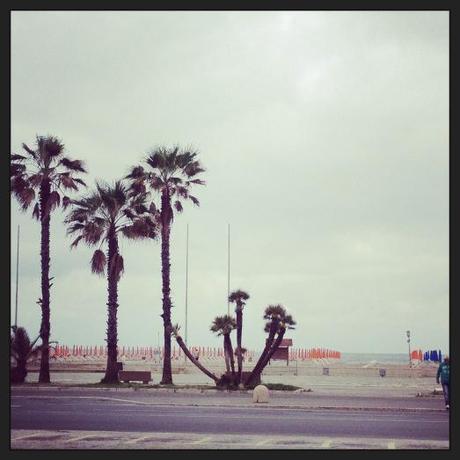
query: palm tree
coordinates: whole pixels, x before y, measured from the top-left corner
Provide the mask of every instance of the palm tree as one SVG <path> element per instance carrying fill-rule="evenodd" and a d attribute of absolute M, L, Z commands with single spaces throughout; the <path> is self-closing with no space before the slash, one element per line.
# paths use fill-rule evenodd
<path fill-rule="evenodd" d="M 35 345 L 40 338 L 40 334 L 31 342 L 28 334 L 25 328 L 21 327 L 12 326 L 12 333 L 10 336 L 10 354 L 16 365 L 15 367 L 11 369 L 11 373 L 10 377 L 12 383 L 24 383 L 27 373 L 27 364 L 30 358 L 35 357 L 43 350 L 43 345 Z"/>
<path fill-rule="evenodd" d="M 150 152 L 144 162 L 146 169 L 142 166 L 135 166 L 127 176 L 131 181 L 132 190 L 138 193 L 144 193 L 147 188 L 153 192 L 160 194 L 161 198 L 160 220 L 161 226 L 161 244 L 163 311 L 162 315 L 164 327 L 164 347 L 163 370 L 161 384 L 172 384 L 171 355 L 171 307 L 170 282 L 170 235 L 174 214 L 173 207 L 179 213 L 183 211 L 182 201 L 188 199 L 198 206 L 200 201 L 194 196 L 190 194 L 190 190 L 193 185 L 204 185 L 204 181 L 195 177 L 204 170 L 196 157 L 198 153 L 192 150 L 174 148 L 159 147 Z"/>
<path fill-rule="evenodd" d="M 236 314 L 237 336 L 237 351 L 238 367 L 237 382 L 238 386 L 241 383 L 242 371 L 243 354 L 242 353 L 242 336 L 243 314 L 243 310 L 245 303 L 245 301 L 249 299 L 249 294 L 244 291 L 238 289 L 230 294 L 228 298 L 229 302 L 236 303 L 236 307 L 235 310 Z"/>
<path fill-rule="evenodd" d="M 235 379 L 235 375 L 234 358 L 233 349 L 230 334 L 236 327 L 236 323 L 234 318 L 228 315 L 216 317 L 211 325 L 210 330 L 215 333 L 219 336 L 223 335 L 224 339 L 224 352 L 226 367 L 228 373 L 232 372 L 233 379 Z"/>
<path fill-rule="evenodd" d="M 106 371 L 101 383 L 118 383 L 117 352 L 118 337 L 117 332 L 118 286 L 121 275 L 124 270 L 124 262 L 119 250 L 118 239 L 121 234 L 130 239 L 157 238 L 157 226 L 150 209 L 145 206 L 145 194 L 132 195 L 121 181 L 117 181 L 114 185 L 102 185 L 96 182 L 96 189 L 82 199 L 71 201 L 72 208 L 65 221 L 69 226 L 67 230 L 68 234 L 76 234 L 77 238 L 72 242 L 71 247 L 76 247 L 82 239 L 89 246 L 99 245 L 92 256 L 91 267 L 92 272 L 103 276 L 107 267 L 108 297 L 107 345 L 108 353 Z M 101 249 L 104 242 L 108 245 L 107 256 Z"/>
<path fill-rule="evenodd" d="M 267 321 L 263 330 L 269 334 L 263 351 L 252 371 L 248 378 L 246 380 L 245 385 L 248 386 L 260 379 L 260 375 L 279 346 L 287 329 L 293 329 L 296 323 L 290 314 L 287 314 L 286 310 L 282 305 L 279 304 L 275 305 L 270 305 L 265 309 L 263 317 Z"/>
<path fill-rule="evenodd" d="M 179 333 L 180 327 L 177 323 L 173 326 L 171 325 L 167 331 L 174 336 L 178 344 L 185 354 L 193 364 L 199 368 L 200 370 L 217 383 L 219 381 L 218 377 L 203 366 L 188 349 L 185 343 Z"/>
<path fill-rule="evenodd" d="M 57 138 L 52 136 L 36 136 L 36 149 L 29 148 L 26 144 L 22 144 L 24 155 L 12 154 L 10 169 L 10 188 L 24 212 L 34 203 L 32 216 L 41 222 L 41 297 L 38 301 L 42 314 L 40 332 L 43 349 L 41 354 L 39 380 L 40 383 L 50 383 L 49 360 L 50 316 L 50 289 L 52 285 L 49 275 L 50 267 L 50 224 L 51 212 L 61 205 L 65 208 L 69 203 L 70 199 L 65 193 L 70 190 L 77 191 L 80 185 L 86 185 L 81 179 L 74 176 L 86 172 L 81 160 L 70 160 L 64 153 L 65 148 L 63 143 Z"/>

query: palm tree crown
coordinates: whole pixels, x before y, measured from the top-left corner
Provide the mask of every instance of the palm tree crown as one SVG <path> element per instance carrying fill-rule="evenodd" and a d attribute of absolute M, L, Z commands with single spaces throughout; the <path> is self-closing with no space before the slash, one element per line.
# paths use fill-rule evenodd
<path fill-rule="evenodd" d="M 228 315 L 222 315 L 224 316 L 219 316 L 214 319 L 210 327 L 210 331 L 217 333 L 218 336 L 229 334 L 232 330 L 236 328 L 236 321 L 232 316 Z"/>
<path fill-rule="evenodd" d="M 177 146 L 172 148 L 162 147 L 158 147 L 151 151 L 145 160 L 146 169 L 142 166 L 137 166 L 133 167 L 127 177 L 132 183 L 131 187 L 135 192 L 144 193 L 149 188 L 163 195 L 167 195 L 170 200 L 174 199 L 174 207 L 177 212 L 182 212 L 183 208 L 182 201 L 188 199 L 192 201 L 195 205 L 199 206 L 199 200 L 194 196 L 190 194 L 190 189 L 192 185 L 204 185 L 205 181 L 194 177 L 200 173 L 205 171 L 196 157 L 198 152 L 188 149 L 181 149 Z M 165 211 L 166 216 L 163 216 L 168 224 L 173 218 L 173 208 L 169 205 Z"/>
<path fill-rule="evenodd" d="M 43 210 L 43 215 L 48 215 L 55 208 L 61 205 L 65 208 L 71 200 L 66 195 L 67 190 L 77 191 L 80 185 L 86 185 L 82 180 L 74 175 L 86 172 L 82 161 L 69 159 L 64 153 L 65 146 L 58 138 L 51 136 L 36 136 L 36 150 L 31 149 L 24 142 L 22 146 L 26 155 L 11 154 L 10 174 L 11 180 L 11 190 L 21 205 L 22 210 L 27 210 L 36 199 L 41 186 L 46 183 L 50 186 L 49 196 Z M 40 219 L 40 204 L 37 200 L 33 209 L 33 215 L 36 219 Z"/>
<path fill-rule="evenodd" d="M 264 330 L 265 332 L 269 332 L 273 320 L 278 320 L 278 328 L 282 328 L 293 329 L 296 323 L 291 315 L 287 313 L 286 309 L 282 305 L 278 304 L 276 305 L 270 305 L 265 309 L 263 317 L 266 320 L 268 320 L 265 325 Z"/>
<path fill-rule="evenodd" d="M 236 303 L 236 309 L 241 309 L 245 306 L 245 301 L 249 299 L 250 297 L 248 293 L 242 290 L 238 289 L 230 294 L 228 298 L 229 302 Z"/>
<path fill-rule="evenodd" d="M 82 199 L 72 201 L 72 209 L 65 221 L 69 226 L 67 230 L 68 234 L 77 234 L 76 239 L 72 242 L 71 247 L 76 247 L 82 239 L 87 245 L 92 246 L 99 244 L 99 248 L 94 253 L 91 264 L 93 272 L 103 275 L 107 262 L 105 254 L 100 248 L 103 243 L 119 233 L 130 239 L 157 238 L 157 224 L 152 213 L 154 204 L 147 208 L 145 204 L 145 194 L 132 195 L 121 181 L 117 181 L 112 185 L 96 183 L 96 189 Z M 115 271 L 118 278 L 123 270 L 123 260 L 121 254 L 116 254 L 115 259 L 110 265 Z"/>

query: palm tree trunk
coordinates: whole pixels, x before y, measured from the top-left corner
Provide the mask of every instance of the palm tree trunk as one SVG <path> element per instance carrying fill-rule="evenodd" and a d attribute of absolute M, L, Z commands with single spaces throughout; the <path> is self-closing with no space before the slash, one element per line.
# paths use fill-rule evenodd
<path fill-rule="evenodd" d="M 162 250 L 161 254 L 162 264 L 162 272 L 163 314 L 162 314 L 164 329 L 164 347 L 163 370 L 161 384 L 172 384 L 171 351 L 171 310 L 170 287 L 170 226 L 172 214 L 169 195 L 167 190 L 163 190 L 161 200 L 161 217 L 162 221 L 161 236 Z"/>
<path fill-rule="evenodd" d="M 50 317 L 50 282 L 49 278 L 50 260 L 50 211 L 48 208 L 48 202 L 50 194 L 50 185 L 49 181 L 43 181 L 40 188 L 40 198 L 41 242 L 41 295 L 40 303 L 42 314 L 40 330 L 40 335 L 43 347 L 42 347 L 40 364 L 39 383 L 50 383 L 49 358 Z"/>
<path fill-rule="evenodd" d="M 27 358 L 25 359 L 18 359 L 17 361 L 16 370 L 16 374 L 18 378 L 18 380 L 14 383 L 24 383 L 27 375 Z"/>
<path fill-rule="evenodd" d="M 237 358 L 238 364 L 237 385 L 241 384 L 242 370 L 242 366 L 243 358 L 241 350 L 242 350 L 242 324 L 243 320 L 242 307 L 239 305 L 237 305 L 236 313 L 237 333 L 237 343 L 238 351 Z"/>
<path fill-rule="evenodd" d="M 117 326 L 118 292 L 118 275 L 113 268 L 113 264 L 118 253 L 118 242 L 114 228 L 110 228 L 108 238 L 108 262 L 107 266 L 108 294 L 108 302 L 107 341 L 108 355 L 105 376 L 100 382 L 114 384 L 119 383 L 117 361 L 117 343 L 118 341 Z"/>
<path fill-rule="evenodd" d="M 264 362 L 265 358 L 269 352 L 274 340 L 276 332 L 279 322 L 276 318 L 271 321 L 269 335 L 262 353 L 253 369 L 251 373 L 244 383 L 246 386 L 257 380 L 261 373 L 263 369 L 262 364 Z"/>
<path fill-rule="evenodd" d="M 230 334 L 224 334 L 224 349 L 226 349 L 229 357 L 230 365 L 232 374 L 235 378 L 235 367 L 233 350 L 231 341 Z"/>
<path fill-rule="evenodd" d="M 255 379 L 256 375 L 260 375 L 281 343 L 282 340 L 286 330 L 285 328 L 282 328 L 278 333 L 277 337 L 267 354 L 265 356 L 259 367 L 260 369 L 257 373 L 253 372 L 247 380 L 245 385 L 250 385 Z"/>
<path fill-rule="evenodd" d="M 217 383 L 218 379 L 218 377 L 204 367 L 193 355 L 188 349 L 183 340 L 181 337 L 176 337 L 176 341 L 184 353 L 195 366 L 197 366 L 200 370 Z"/>
<path fill-rule="evenodd" d="M 230 363 L 230 357 L 225 341 L 225 335 L 224 337 L 224 357 L 226 368 L 227 373 L 229 373 L 231 372 Z"/>

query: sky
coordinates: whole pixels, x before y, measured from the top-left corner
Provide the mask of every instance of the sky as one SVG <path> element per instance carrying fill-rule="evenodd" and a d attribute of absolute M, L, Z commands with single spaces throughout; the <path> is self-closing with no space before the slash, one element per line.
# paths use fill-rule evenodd
<path fill-rule="evenodd" d="M 448 350 L 449 338 L 449 53 L 449 19 L 447 11 L 381 12 L 322 11 L 210 12 L 81 12 L 13 11 L 11 17 L 11 152 L 20 154 L 23 141 L 33 147 L 36 135 L 54 135 L 63 140 L 69 157 L 84 160 L 89 172 L 84 179 L 92 188 L 96 179 L 111 181 L 121 178 L 155 146 L 192 146 L 198 150 L 206 186 L 196 186 L 200 207 L 190 204 L 174 219 L 171 242 L 172 321 L 185 327 L 186 230 L 189 226 L 188 313 L 188 344 L 219 347 L 223 340 L 208 330 L 214 317 L 227 313 L 228 224 L 230 228 L 230 290 L 243 289 L 251 295 L 244 310 L 243 347 L 260 351 L 265 341 L 263 311 L 270 304 L 282 303 L 298 322 L 295 330 L 287 333 L 296 348 L 324 347 L 344 352 L 407 353 L 406 330 L 411 330 L 411 348 Z M 91 249 L 82 245 L 71 251 L 61 210 L 54 212 L 51 224 L 51 339 L 63 344 L 99 345 L 105 343 L 107 308 L 106 280 L 90 273 Z M 162 336 L 160 242 L 119 241 L 126 268 L 119 285 L 119 345 L 157 346 Z M 11 318 L 14 323 L 16 280 L 16 237 L 20 225 L 18 321 L 35 338 L 40 326 L 40 226 L 11 199 Z"/>

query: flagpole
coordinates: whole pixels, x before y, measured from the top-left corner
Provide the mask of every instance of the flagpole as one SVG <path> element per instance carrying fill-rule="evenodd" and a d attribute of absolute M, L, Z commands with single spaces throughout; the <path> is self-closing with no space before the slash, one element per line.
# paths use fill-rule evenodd
<path fill-rule="evenodd" d="M 189 247 L 189 226 L 187 222 L 186 239 L 186 260 L 185 283 L 185 343 L 187 346 L 188 334 L 188 261 L 189 253 L 188 255 Z M 187 357 L 184 355 L 186 362 L 187 358 Z"/>
<path fill-rule="evenodd" d="M 228 224 L 228 265 L 227 269 L 228 273 L 227 293 L 228 313 L 229 316 L 230 314 L 230 303 L 228 299 L 229 299 L 230 291 L 230 224 Z"/>
<path fill-rule="evenodd" d="M 17 239 L 17 254 L 16 275 L 16 288 L 15 309 L 15 324 L 14 322 L 15 327 L 17 327 L 17 323 L 18 303 L 18 282 L 19 262 L 19 245 L 20 231 L 20 227 L 18 224 Z"/>

